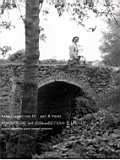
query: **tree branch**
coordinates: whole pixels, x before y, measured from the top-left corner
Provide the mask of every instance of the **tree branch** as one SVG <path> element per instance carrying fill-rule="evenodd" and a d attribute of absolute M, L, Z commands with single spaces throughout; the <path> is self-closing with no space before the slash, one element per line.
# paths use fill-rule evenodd
<path fill-rule="evenodd" d="M 112 12 L 110 8 L 110 4 L 109 6 L 107 0 L 105 0 L 106 5 L 108 8 L 107 7 L 108 11 L 108 14 L 109 12 L 111 16 L 114 20 L 116 24 L 120 27 L 120 25 L 116 18 Z"/>
<path fill-rule="evenodd" d="M 18 3 L 17 2 L 16 0 L 16 5 L 19 11 L 20 15 L 21 18 L 24 23 L 25 21 L 25 20 L 21 12 L 21 10 Z"/>

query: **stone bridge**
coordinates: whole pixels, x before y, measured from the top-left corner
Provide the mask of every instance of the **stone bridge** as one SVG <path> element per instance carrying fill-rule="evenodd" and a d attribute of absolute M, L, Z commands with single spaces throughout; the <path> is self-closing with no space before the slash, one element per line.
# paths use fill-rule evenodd
<path fill-rule="evenodd" d="M 41 64 L 43 63 L 39 64 L 38 79 L 38 105 L 37 112 L 41 112 L 39 113 L 46 112 L 60 112 L 67 111 L 68 106 L 72 105 L 73 100 L 78 96 L 82 96 L 93 99 L 96 103 L 97 105 L 98 99 L 100 94 L 104 92 L 108 89 L 110 88 L 112 81 L 111 70 L 107 68 L 101 68 L 95 67 L 88 65 L 71 65 L 73 66 L 66 64 Z M 22 94 L 23 80 L 23 76 L 24 66 L 21 62 L 20 64 L 16 63 L 9 63 L 1 65 L 0 66 L 0 105 L 1 113 L 4 114 L 20 114 L 21 112 Z"/>

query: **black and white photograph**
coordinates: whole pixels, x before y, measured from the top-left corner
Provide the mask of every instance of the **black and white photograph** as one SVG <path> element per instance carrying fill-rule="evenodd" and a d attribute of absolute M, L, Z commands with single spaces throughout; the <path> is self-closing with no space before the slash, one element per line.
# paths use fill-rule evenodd
<path fill-rule="evenodd" d="M 120 68 L 120 0 L 0 0 L 0 159 L 120 159 Z"/>

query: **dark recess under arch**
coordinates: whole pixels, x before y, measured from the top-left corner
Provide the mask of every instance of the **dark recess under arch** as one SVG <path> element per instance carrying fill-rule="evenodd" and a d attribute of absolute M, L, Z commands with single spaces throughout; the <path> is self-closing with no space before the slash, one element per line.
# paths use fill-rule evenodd
<path fill-rule="evenodd" d="M 83 96 L 84 94 L 84 93 L 81 88 L 72 84 L 66 83 L 68 82 L 58 81 L 54 81 L 56 82 L 49 83 L 39 88 L 38 95 L 38 104 L 37 113 L 40 114 L 62 114 L 68 112 L 70 112 L 69 111 L 73 104 L 74 100 L 76 96 Z"/>

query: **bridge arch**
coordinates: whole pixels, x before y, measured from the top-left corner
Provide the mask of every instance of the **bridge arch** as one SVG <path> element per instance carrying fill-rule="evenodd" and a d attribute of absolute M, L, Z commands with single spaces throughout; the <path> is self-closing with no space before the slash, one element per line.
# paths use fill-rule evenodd
<path fill-rule="evenodd" d="M 55 79 L 57 78 L 49 77 L 51 78 L 47 78 L 41 81 L 40 82 L 38 85 L 38 87 L 39 89 L 44 86 L 47 85 L 51 84 L 49 83 L 60 82 L 65 82 L 65 83 L 73 85 L 80 88 L 85 94 L 86 96 L 90 97 L 97 102 L 97 95 L 93 88 L 90 87 L 89 83 L 83 80 L 79 80 L 67 78 L 61 78 Z"/>
<path fill-rule="evenodd" d="M 61 109 L 63 109 L 61 112 L 64 110 L 65 112 L 65 107 L 71 105 L 72 103 L 72 99 L 73 99 L 77 96 L 83 96 L 83 95 L 94 100 L 96 103 L 97 101 L 97 96 L 94 90 L 90 87 L 89 83 L 84 80 L 79 80 L 73 77 L 72 78 L 69 76 L 59 76 L 53 77 L 54 76 L 41 80 L 38 86 L 38 113 L 42 113 L 43 109 L 47 114 L 47 111 L 51 110 L 55 108 L 58 108 L 54 110 L 56 111 L 55 112 Z M 68 91 L 63 91 L 66 89 Z M 46 110 L 44 109 L 47 108 Z"/>

